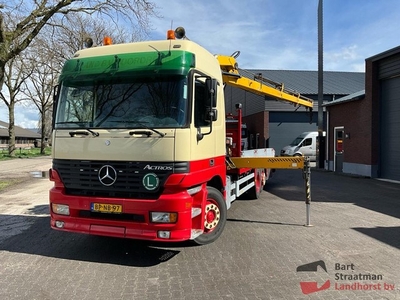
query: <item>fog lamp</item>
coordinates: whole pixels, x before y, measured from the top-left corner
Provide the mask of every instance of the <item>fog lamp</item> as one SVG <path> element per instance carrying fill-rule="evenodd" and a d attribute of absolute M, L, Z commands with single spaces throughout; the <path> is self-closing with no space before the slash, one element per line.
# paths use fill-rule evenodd
<path fill-rule="evenodd" d="M 171 238 L 170 237 L 170 231 L 158 231 L 157 236 L 158 234 L 158 238 L 167 239 Z"/>
<path fill-rule="evenodd" d="M 63 228 L 64 226 L 64 222 L 62 221 L 56 221 L 55 224 L 56 227 L 59 228 Z"/>

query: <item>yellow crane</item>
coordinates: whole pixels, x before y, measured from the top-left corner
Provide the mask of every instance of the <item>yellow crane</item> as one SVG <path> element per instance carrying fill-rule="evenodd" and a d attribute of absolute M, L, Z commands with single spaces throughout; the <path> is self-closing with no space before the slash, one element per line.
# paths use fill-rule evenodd
<path fill-rule="evenodd" d="M 254 74 L 252 79 L 241 75 L 239 71 L 238 64 L 236 59 L 241 52 L 237 51 L 230 56 L 219 55 L 217 56 L 221 69 L 224 83 L 262 96 L 267 96 L 275 98 L 280 101 L 284 101 L 298 106 L 302 106 L 312 111 L 313 105 L 312 99 L 305 97 L 294 91 L 285 88 L 283 83 L 279 83 L 263 77 L 261 74 Z"/>

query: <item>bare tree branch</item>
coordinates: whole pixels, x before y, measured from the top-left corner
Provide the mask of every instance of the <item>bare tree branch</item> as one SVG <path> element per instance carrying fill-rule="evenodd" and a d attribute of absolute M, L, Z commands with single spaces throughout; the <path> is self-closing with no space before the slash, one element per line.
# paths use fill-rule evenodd
<path fill-rule="evenodd" d="M 7 105 L 9 112 L 9 134 L 10 140 L 9 149 L 10 155 L 15 149 L 14 120 L 14 108 L 16 103 L 28 97 L 37 105 L 42 117 L 41 122 L 45 122 L 44 117 L 48 115 L 47 106 L 51 98 L 51 91 L 44 90 L 43 86 L 52 87 L 57 74 L 63 62 L 82 46 L 85 35 L 96 33 L 95 37 L 99 43 L 100 33 L 103 37 L 108 29 L 120 32 L 119 39 L 123 40 L 128 35 L 118 27 L 122 22 L 127 26 L 134 28 L 136 34 L 146 33 L 149 29 L 149 16 L 157 16 L 156 5 L 148 0 L 11 0 L 6 3 L 0 5 L 0 99 Z M 49 28 L 51 33 L 46 41 L 45 35 L 42 35 L 42 47 L 38 50 L 33 49 L 34 60 L 28 59 L 22 63 L 17 58 L 26 50 L 45 28 Z M 85 14 L 98 18 L 104 22 L 115 24 L 107 29 L 96 24 L 92 25 L 103 29 L 101 31 L 87 30 L 86 26 L 91 24 L 77 18 Z M 44 47 L 48 47 L 47 51 L 53 55 L 52 64 L 47 64 L 43 61 L 39 62 L 38 57 L 43 55 Z M 29 89 L 37 95 L 26 93 L 25 98 L 17 95 L 23 90 L 28 91 Z M 77 28 L 76 24 L 80 26 L 79 33 L 74 34 L 69 28 Z M 70 36 L 69 41 L 65 41 L 66 34 L 69 30 Z M 8 92 L 3 91 L 3 85 L 6 81 Z M 60 32 L 65 32 L 59 37 Z M 72 45 L 68 49 L 67 45 Z M 36 65 L 36 69 L 31 67 Z M 25 71 L 20 72 L 21 68 Z"/>

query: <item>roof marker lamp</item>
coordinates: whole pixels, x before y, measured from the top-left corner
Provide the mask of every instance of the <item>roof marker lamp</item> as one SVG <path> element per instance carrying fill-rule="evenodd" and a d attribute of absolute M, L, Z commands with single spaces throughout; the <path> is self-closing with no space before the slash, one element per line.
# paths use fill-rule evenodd
<path fill-rule="evenodd" d="M 112 40 L 110 36 L 105 36 L 103 39 L 103 44 L 104 46 L 111 45 L 112 45 Z"/>
<path fill-rule="evenodd" d="M 175 38 L 175 34 L 174 30 L 168 30 L 167 33 L 167 40 L 174 40 Z"/>

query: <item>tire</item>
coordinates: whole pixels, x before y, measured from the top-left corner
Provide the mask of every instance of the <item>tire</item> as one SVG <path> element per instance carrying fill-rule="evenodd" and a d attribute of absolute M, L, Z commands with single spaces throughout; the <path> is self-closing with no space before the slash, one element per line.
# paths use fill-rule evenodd
<path fill-rule="evenodd" d="M 207 192 L 206 209 L 204 213 L 204 222 L 205 224 L 204 233 L 198 237 L 194 239 L 194 242 L 199 245 L 203 245 L 211 243 L 215 241 L 221 234 L 225 226 L 227 217 L 227 210 L 226 203 L 221 193 L 216 189 L 212 187 L 207 187 Z"/>
<path fill-rule="evenodd" d="M 252 199 L 250 200 L 258 199 L 263 189 L 263 185 L 262 180 L 263 182 L 262 175 L 262 171 L 257 169 L 255 170 L 254 185 L 246 194 L 245 193 L 247 199 Z"/>

